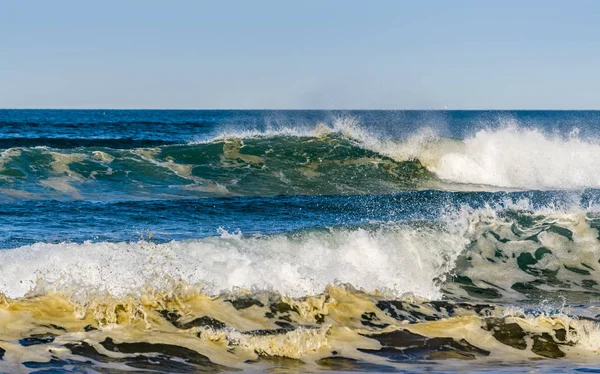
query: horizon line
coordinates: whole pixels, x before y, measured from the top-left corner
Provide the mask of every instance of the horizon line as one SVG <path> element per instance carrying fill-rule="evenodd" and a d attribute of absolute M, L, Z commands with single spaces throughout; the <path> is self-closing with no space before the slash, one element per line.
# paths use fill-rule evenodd
<path fill-rule="evenodd" d="M 442 112 L 449 111 L 600 111 L 600 108 L 588 108 L 584 109 L 578 108 L 571 109 L 559 108 L 549 109 L 551 108 L 508 108 L 466 109 L 434 108 L 404 109 L 358 108 L 330 108 L 326 109 L 322 108 L 106 108 L 98 107 L 78 108 L 62 107 L 58 108 L 32 107 L 27 107 L 23 108 L 15 107 L 11 108 L 7 107 L 0 107 L 0 110 L 45 110 L 49 111 L 54 110 L 58 111 L 63 110 L 101 111 L 99 110 L 110 111 L 438 111 Z"/>

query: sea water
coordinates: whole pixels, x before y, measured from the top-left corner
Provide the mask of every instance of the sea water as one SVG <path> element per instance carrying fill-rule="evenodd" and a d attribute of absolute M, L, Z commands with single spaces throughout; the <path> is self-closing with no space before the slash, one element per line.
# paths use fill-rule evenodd
<path fill-rule="evenodd" d="M 595 372 L 600 365 L 600 112 L 574 111 L 215 111 L 77 110 L 0 110 L 0 372 L 123 372 L 145 370 L 160 372 L 274 371 L 285 372 L 354 371 L 393 372 L 477 371 Z"/>

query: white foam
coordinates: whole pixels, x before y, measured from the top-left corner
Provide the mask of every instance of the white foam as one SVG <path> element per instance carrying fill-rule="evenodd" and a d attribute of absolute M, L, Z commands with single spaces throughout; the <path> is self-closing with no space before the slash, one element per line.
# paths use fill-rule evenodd
<path fill-rule="evenodd" d="M 270 290 L 294 297 L 319 294 L 330 284 L 347 283 L 367 291 L 384 290 L 396 296 L 411 294 L 431 299 L 442 297 L 441 286 L 446 276 L 454 271 L 467 276 L 480 286 L 495 284 L 506 290 L 502 295 L 522 297 L 510 289 L 514 283 L 536 280 L 532 274 L 520 270 L 516 260 L 522 252 L 534 253 L 541 245 L 551 251 L 532 267 L 557 271 L 556 278 L 581 284 L 589 275 L 576 274 L 564 267 L 579 268 L 584 262 L 588 271 L 594 271 L 600 251 L 597 239 L 598 231 L 590 226 L 589 217 L 598 213 L 597 206 L 534 209 L 528 199 L 508 200 L 501 203 L 476 209 L 465 206 L 456 211 L 444 213 L 439 223 L 434 225 L 419 223 L 408 224 L 392 223 L 356 228 L 340 228 L 264 236 L 243 236 L 240 231 L 229 232 L 219 228 L 219 236 L 196 240 L 177 241 L 161 244 L 147 242 L 34 244 L 0 252 L 0 291 L 11 297 L 20 297 L 41 284 L 52 290 L 64 290 L 80 294 L 82 298 L 106 292 L 117 297 L 147 293 L 149 289 L 166 290 L 181 282 L 198 286 L 207 294 L 216 295 L 241 288 L 251 290 Z M 517 210 L 532 217 L 545 217 L 531 227 L 516 226 L 520 236 L 513 232 L 514 219 L 500 214 L 505 210 Z M 471 266 L 455 268 L 456 260 L 468 245 Z M 547 228 L 551 224 L 566 228 L 572 232 L 572 240 Z M 504 254 L 503 260 L 491 261 L 498 249 Z M 539 242 L 524 239 L 536 234 Z M 498 240 L 490 231 L 508 242 Z"/>
<path fill-rule="evenodd" d="M 458 228 L 455 232 L 423 227 L 390 226 L 374 230 L 358 229 L 349 230 L 315 231 L 302 234 L 248 237 L 223 232 L 221 236 L 199 240 L 179 241 L 156 245 L 148 242 L 128 243 L 90 243 L 36 244 L 0 252 L 0 291 L 12 297 L 22 296 L 32 288 L 38 279 L 49 281 L 53 289 L 67 289 L 93 293 L 106 292 L 118 296 L 140 292 L 145 288 L 164 289 L 174 280 L 203 286 L 203 292 L 214 294 L 239 288 L 269 290 L 296 297 L 321 293 L 328 284 L 348 283 L 368 291 L 385 289 L 399 295 L 410 293 L 429 298 L 440 297 L 438 279 L 448 272 L 466 243 Z"/>
<path fill-rule="evenodd" d="M 495 130 L 481 130 L 472 137 L 465 140 L 462 147 L 443 154 L 432 167 L 432 171 L 445 180 L 461 183 L 483 184 L 504 187 L 547 189 L 566 189 L 594 187 L 600 187 L 600 163 L 596 160 L 600 159 L 600 145 L 574 136 L 565 139 L 557 136 L 550 136 L 534 129 L 521 129 L 514 126 Z"/>
<path fill-rule="evenodd" d="M 576 130 L 567 138 L 556 135 L 546 134 L 539 130 L 519 128 L 512 123 L 500 128 L 481 130 L 461 141 L 437 137 L 431 129 L 426 129 L 402 142 L 381 140 L 362 134 L 358 138 L 366 147 L 399 160 L 418 159 L 431 171 L 445 181 L 462 184 L 486 185 L 505 188 L 534 189 L 567 189 L 600 188 L 600 165 L 597 161 L 600 157 L 600 145 L 594 139 L 581 139 Z"/>

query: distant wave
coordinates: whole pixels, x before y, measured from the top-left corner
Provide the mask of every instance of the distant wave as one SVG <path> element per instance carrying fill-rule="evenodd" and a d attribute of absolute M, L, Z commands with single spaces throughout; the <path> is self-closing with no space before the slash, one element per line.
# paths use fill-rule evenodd
<path fill-rule="evenodd" d="M 79 198 L 102 199 L 103 195 L 121 194 L 124 199 L 143 198 L 195 197 L 243 195 L 318 194 L 348 194 L 389 193 L 404 189 L 422 188 L 436 178 L 417 161 L 398 161 L 362 147 L 351 139 L 335 133 L 321 137 L 294 137 L 281 135 L 260 137 L 218 139 L 210 142 L 145 148 L 118 149 L 103 147 L 84 147 L 65 149 L 42 147 L 14 147 L 0 151 L 0 192 L 3 187 L 7 197 L 10 193 L 9 189 L 28 193 L 34 198 Z"/>
<path fill-rule="evenodd" d="M 172 198 L 241 195 L 320 194 L 377 194 L 416 189 L 462 190 L 547 189 L 579 189 L 600 187 L 600 145 L 593 140 L 583 140 L 575 133 L 567 137 L 552 136 L 535 129 L 526 129 L 513 126 L 482 130 L 463 140 L 438 137 L 431 131 L 423 131 L 403 140 L 381 138 L 369 133 L 351 118 L 335 122 L 332 126 L 320 124 L 309 130 L 282 128 L 266 132 L 244 131 L 223 134 L 211 140 L 186 144 L 171 144 L 166 141 L 122 139 L 1 139 L 0 145 L 9 146 L 0 152 L 0 190 L 7 199 L 34 198 L 81 198 L 100 199 L 104 196 L 121 195 L 123 199 L 142 198 Z"/>

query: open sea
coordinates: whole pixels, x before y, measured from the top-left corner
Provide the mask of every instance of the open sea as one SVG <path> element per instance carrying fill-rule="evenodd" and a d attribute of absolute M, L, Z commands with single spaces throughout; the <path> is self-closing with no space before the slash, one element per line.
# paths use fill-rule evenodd
<path fill-rule="evenodd" d="M 294 111 L 0 110 L 0 372 L 54 373 L 337 372 L 479 372 L 600 373 L 600 111 Z"/>

